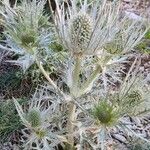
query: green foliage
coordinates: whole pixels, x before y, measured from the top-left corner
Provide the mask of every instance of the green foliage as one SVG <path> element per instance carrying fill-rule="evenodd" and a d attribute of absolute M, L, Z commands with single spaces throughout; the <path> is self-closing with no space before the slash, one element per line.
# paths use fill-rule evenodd
<path fill-rule="evenodd" d="M 64 51 L 64 50 L 61 44 L 57 43 L 58 42 L 54 42 L 50 44 L 49 48 L 53 50 L 55 52 L 59 52 Z"/>
<path fill-rule="evenodd" d="M 148 30 L 146 34 L 145 35 L 145 36 L 140 44 L 136 47 L 141 53 L 150 54 L 150 30 Z"/>
<path fill-rule="evenodd" d="M 2 142 L 6 140 L 12 133 L 22 128 L 23 125 L 22 125 L 19 117 L 17 112 L 16 111 L 15 106 L 12 100 L 4 100 L 6 101 L 1 101 L 0 104 L 0 138 L 1 136 L 0 141 Z M 20 99 L 19 101 L 21 105 L 24 104 L 25 104 L 25 99 Z"/>
<path fill-rule="evenodd" d="M 150 39 L 150 29 L 145 35 L 146 40 L 147 39 Z"/>

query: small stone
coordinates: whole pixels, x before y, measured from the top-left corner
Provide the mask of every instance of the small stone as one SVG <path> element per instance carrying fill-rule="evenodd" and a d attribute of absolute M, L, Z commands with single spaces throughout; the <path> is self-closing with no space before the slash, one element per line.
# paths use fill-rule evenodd
<path fill-rule="evenodd" d="M 119 134 L 113 134 L 113 137 L 117 140 L 123 143 L 126 143 L 127 140 L 126 139 L 123 135 Z"/>
<path fill-rule="evenodd" d="M 123 0 L 123 2 L 127 2 L 128 3 L 133 1 L 131 0 Z"/>
<path fill-rule="evenodd" d="M 141 18 L 140 16 L 135 14 L 136 13 L 125 11 L 125 15 L 127 16 L 131 19 L 138 20 L 136 21 L 141 21 L 142 20 L 142 16 Z"/>
<path fill-rule="evenodd" d="M 141 122 L 139 118 L 135 117 L 136 118 L 132 118 L 136 125 L 136 126 L 141 127 L 142 126 Z"/>

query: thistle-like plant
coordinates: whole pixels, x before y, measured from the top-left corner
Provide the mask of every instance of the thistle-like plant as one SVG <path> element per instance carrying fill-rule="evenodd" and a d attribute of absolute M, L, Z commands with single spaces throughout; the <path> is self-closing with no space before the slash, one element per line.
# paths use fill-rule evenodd
<path fill-rule="evenodd" d="M 65 8 L 65 5 L 60 5 L 59 1 L 55 0 L 56 4 L 56 10 L 57 8 L 56 14 L 54 17 L 56 28 L 58 35 L 63 44 L 67 49 L 73 53 L 81 53 L 85 55 L 95 55 L 101 53 L 102 49 L 109 43 L 113 42 L 120 45 L 121 51 L 129 51 L 139 42 L 146 32 L 148 28 L 141 22 L 134 21 L 125 16 L 125 17 L 121 18 L 119 9 L 120 9 L 120 1 L 108 2 L 106 0 L 89 2 L 87 0 L 81 1 L 79 6 L 77 5 L 77 1 L 73 0 L 69 3 L 66 2 L 68 8 Z M 118 38 L 122 38 L 120 42 Z M 132 34 L 130 34 L 131 32 L 132 30 Z M 111 51 L 108 52 L 112 53 Z"/>
<path fill-rule="evenodd" d="M 120 31 L 118 32 L 116 37 L 111 41 L 107 43 L 104 49 L 109 53 L 118 55 L 119 54 L 123 54 L 127 53 L 135 48 L 135 47 L 141 40 L 147 32 L 149 27 L 147 26 L 146 22 L 139 22 L 135 20 L 127 19 L 129 18 L 123 18 L 127 20 L 125 21 L 123 21 L 122 24 Z"/>
<path fill-rule="evenodd" d="M 135 75 L 129 80 L 131 71 L 133 71 L 133 65 L 123 84 L 119 73 L 122 72 L 122 64 L 126 59 L 128 57 L 127 52 L 129 53 L 136 45 L 144 35 L 148 28 L 144 21 L 137 22 L 126 17 L 121 18 L 119 5 L 116 1 L 110 2 L 106 0 L 89 2 L 86 0 L 81 1 L 71 0 L 70 3 L 66 2 L 67 6 L 59 1 L 55 0 L 56 5 L 56 9 L 55 13 L 52 11 L 53 20 L 57 35 L 59 41 L 68 53 L 68 62 L 63 65 L 67 74 L 60 79 L 66 79 L 65 82 L 68 86 L 64 91 L 58 81 L 57 85 L 50 77 L 48 73 L 43 67 L 41 61 L 37 58 L 39 50 L 46 48 L 41 44 L 40 39 L 47 39 L 47 35 L 39 36 L 43 28 L 39 28 L 37 21 L 40 18 L 38 14 L 36 16 L 34 30 L 31 28 L 32 18 L 32 13 L 35 14 L 38 12 L 42 16 L 42 11 L 34 11 L 36 7 L 41 10 L 39 4 L 44 4 L 44 1 L 39 1 L 42 3 L 36 3 L 36 0 L 30 2 L 25 1 L 25 5 L 31 14 L 27 13 L 30 18 L 25 19 L 25 24 L 29 25 L 29 28 L 25 28 L 26 34 L 17 34 L 18 27 L 20 31 L 20 23 L 22 27 L 22 22 L 17 23 L 25 16 L 20 16 L 22 7 L 16 11 L 6 5 L 5 6 L 10 13 L 2 13 L 6 21 L 6 30 L 8 35 L 7 42 L 11 44 L 12 43 L 9 39 L 14 40 L 15 45 L 27 52 L 28 56 L 33 57 L 41 71 L 46 78 L 53 87 L 50 91 L 50 96 L 54 95 L 52 104 L 48 105 L 41 105 L 41 101 L 37 99 L 36 105 L 31 105 L 26 116 L 17 102 L 15 100 L 16 107 L 21 118 L 26 127 L 31 130 L 30 135 L 27 135 L 27 139 L 33 139 L 28 142 L 30 146 L 37 145 L 39 149 L 43 146 L 47 145 L 51 145 L 52 148 L 61 142 L 56 139 L 63 134 L 67 140 L 69 150 L 74 148 L 75 138 L 77 139 L 76 146 L 79 149 L 83 149 L 86 140 L 90 144 L 93 149 L 99 149 L 100 145 L 102 150 L 104 149 L 105 136 L 108 131 L 115 126 L 119 126 L 123 127 L 124 124 L 122 120 L 125 115 L 136 115 L 142 113 L 137 111 L 137 106 L 141 107 L 141 104 L 146 101 L 148 97 L 144 87 L 136 89 L 139 86 L 134 83 Z M 61 128 L 60 129 L 64 131 L 62 134 L 55 134 L 55 138 L 47 136 L 53 132 L 48 132 L 49 134 L 45 134 L 50 125 L 57 124 Z M 112 90 L 110 84 L 111 83 L 116 84 L 111 80 L 120 81 L 121 85 L 117 92 Z M 65 113 L 66 124 L 61 127 L 58 118 L 62 117 L 62 112 Z M 88 139 L 87 132 L 95 129 L 93 143 Z M 61 112 L 57 108 L 65 105 L 66 111 Z M 47 112 L 52 112 L 51 116 L 58 115 L 55 119 L 51 119 Z M 102 82 L 104 85 L 96 84 L 96 89 L 94 85 L 96 80 Z M 17 25 L 10 24 L 12 18 L 6 14 L 10 14 L 14 17 L 12 22 Z M 9 28 L 9 24 L 12 26 L 15 28 Z M 92 99 L 98 98 L 98 101 Z M 15 35 L 18 37 L 11 38 Z M 149 109 L 147 110 L 141 112 L 147 112 Z M 31 4 L 31 11 L 29 9 Z M 20 17 L 16 19 L 17 15 Z M 45 114 L 46 118 L 42 115 Z"/>
<path fill-rule="evenodd" d="M 56 85 L 51 79 L 48 74 L 43 67 L 41 59 L 44 56 L 43 61 L 47 61 L 47 57 L 42 55 L 41 56 L 42 52 L 49 54 L 50 46 L 54 39 L 54 37 L 52 33 L 52 27 L 49 22 L 49 18 L 48 16 L 44 14 L 44 6 L 46 2 L 45 0 L 41 0 L 37 2 L 36 0 L 31 1 L 25 0 L 23 0 L 20 5 L 16 5 L 12 8 L 7 0 L 2 2 L 3 6 L 1 11 L 0 12 L 4 19 L 4 23 L 3 24 L 5 28 L 5 32 L 6 40 L 5 39 L 6 46 L 11 47 L 7 50 L 12 51 L 13 51 L 18 54 L 19 54 L 19 59 L 15 61 L 13 60 L 9 62 L 14 62 L 22 66 L 23 70 L 25 71 L 35 62 L 45 77 L 55 88 L 57 90 L 65 97 L 64 95 L 59 89 Z"/>
<path fill-rule="evenodd" d="M 88 2 L 87 0 L 81 1 L 79 5 L 77 1 L 73 0 L 67 3 L 67 9 L 65 5 L 60 3 L 59 1 L 55 0 L 56 6 L 56 12 L 53 16 L 54 21 L 57 33 L 60 41 L 63 45 L 69 52 L 74 59 L 75 63 L 74 71 L 76 75 L 70 75 L 74 73 L 70 71 L 67 78 L 68 85 L 71 89 L 75 88 L 76 84 L 71 81 L 77 80 L 80 90 L 76 92 L 72 93 L 76 98 L 91 90 L 94 81 L 98 78 L 100 73 L 105 87 L 109 84 L 120 80 L 119 76 L 119 72 L 122 72 L 121 68 L 123 68 L 122 64 L 126 59 L 129 55 L 124 55 L 132 50 L 140 41 L 144 35 L 147 31 L 149 27 L 147 23 L 144 19 L 141 22 L 129 19 L 127 16 L 121 17 L 120 14 L 120 5 L 119 1 L 109 2 L 105 0 Z M 87 64 L 84 63 L 84 60 L 88 58 L 88 56 L 95 56 L 94 61 L 95 62 L 90 69 L 92 73 L 84 79 L 89 78 L 85 83 L 77 79 L 78 78 L 74 79 L 77 74 L 81 74 L 80 66 L 87 67 Z M 111 82 L 110 78 L 113 80 Z M 74 89 L 70 91 L 75 91 Z"/>
<path fill-rule="evenodd" d="M 148 105 L 149 105 L 149 100 L 150 96 L 148 88 L 145 85 L 147 84 L 140 84 L 142 83 L 146 83 L 146 82 L 142 77 L 130 72 L 128 75 L 132 73 L 132 77 L 124 80 L 124 82 L 120 88 L 110 93 L 99 93 L 99 97 L 98 98 L 98 93 L 95 95 L 90 96 L 90 95 L 86 97 L 86 99 L 90 99 L 86 102 L 82 103 L 81 108 L 82 108 L 84 113 L 87 114 L 89 113 L 82 123 L 83 124 L 79 123 L 77 125 L 79 128 L 78 132 L 80 136 L 80 143 L 78 146 L 83 148 L 85 143 L 88 143 L 91 148 L 96 149 L 101 148 L 102 150 L 106 148 L 107 146 L 107 140 L 112 140 L 111 133 L 112 129 L 120 130 L 120 129 L 124 132 L 128 133 L 128 135 L 135 136 L 147 142 L 150 142 L 145 138 L 144 138 L 139 134 L 137 133 L 128 126 L 128 122 L 125 121 L 125 117 L 129 116 L 132 117 L 140 117 L 146 114 L 149 114 L 150 109 Z M 78 120 L 80 120 L 81 111 L 77 112 L 78 116 Z"/>
<path fill-rule="evenodd" d="M 19 115 L 22 123 L 25 127 L 22 131 L 21 141 L 22 145 L 20 146 L 27 150 L 32 149 L 44 150 L 55 149 L 58 145 L 59 144 L 63 142 L 67 142 L 65 137 L 63 137 L 63 131 L 60 131 L 59 127 L 56 122 L 58 116 L 56 115 L 61 112 L 59 112 L 59 103 L 58 98 L 56 102 L 52 95 L 48 95 L 48 92 L 44 92 L 47 91 L 45 88 L 38 88 L 29 103 L 30 104 L 26 107 L 30 107 L 27 110 L 23 110 L 23 109 L 17 100 L 18 99 L 14 99 L 14 102 Z M 58 123 L 59 125 L 59 121 L 57 121 Z M 55 110 L 56 112 L 53 111 Z"/>
<path fill-rule="evenodd" d="M 24 71 L 26 70 L 32 65 L 43 49 L 46 49 L 48 46 L 52 41 L 52 35 L 50 23 L 48 21 L 49 17 L 46 15 L 44 15 L 44 9 L 45 1 L 43 0 L 36 2 L 36 0 L 31 1 L 23 0 L 20 5 L 16 5 L 12 8 L 8 2 L 3 0 L 1 8 L 0 15 L 2 15 L 3 19 L 2 25 L 4 26 L 5 30 L 4 34 L 6 38 L 5 42 L 7 47 L 9 47 L 8 51 L 9 50 L 13 51 L 17 54 L 19 54 L 19 57 L 17 61 L 12 61 L 22 66 L 22 67 Z"/>
<path fill-rule="evenodd" d="M 113 83 L 114 84 L 113 80 L 122 82 L 120 77 L 120 73 L 124 71 L 120 68 L 123 68 L 122 63 L 129 57 L 126 53 L 131 51 L 142 38 L 146 32 L 148 28 L 147 24 L 143 21 L 140 22 L 132 20 L 125 16 L 123 17 L 120 16 L 120 6 L 118 1 L 109 2 L 105 0 L 88 2 L 86 1 L 88 0 L 80 1 L 80 5 L 76 0 L 73 0 L 67 3 L 67 9 L 65 5 L 60 3 L 59 1 L 55 0 L 56 6 L 56 11 L 53 17 L 54 22 L 59 39 L 63 45 L 68 51 L 70 54 L 70 58 L 68 66 L 68 70 L 66 80 L 68 85 L 70 89 L 72 103 L 70 105 L 69 117 L 73 123 L 75 110 L 74 100 L 80 98 L 84 95 L 91 91 L 94 81 L 99 78 L 101 79 L 104 85 L 103 87 L 107 93 L 109 83 Z M 68 128 L 69 132 L 73 132 L 73 127 L 72 123 L 68 123 Z M 86 68 L 89 60 L 91 61 L 89 69 L 88 74 Z M 74 140 L 70 136 L 69 141 Z M 95 56 L 93 57 L 89 59 L 89 56 Z"/>
<path fill-rule="evenodd" d="M 119 117 L 117 108 L 114 108 L 116 107 L 110 104 L 105 99 L 104 101 L 100 101 L 99 104 L 96 105 L 92 111 L 92 115 L 94 116 L 97 121 L 97 123 L 101 124 L 105 126 L 105 125 L 108 126 L 113 124 L 118 118 Z"/>

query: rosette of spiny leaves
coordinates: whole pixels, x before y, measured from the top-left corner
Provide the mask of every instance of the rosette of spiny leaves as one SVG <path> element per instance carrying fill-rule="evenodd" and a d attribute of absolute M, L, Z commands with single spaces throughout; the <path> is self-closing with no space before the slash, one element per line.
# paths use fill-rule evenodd
<path fill-rule="evenodd" d="M 58 124 L 62 124 L 57 119 L 59 118 L 58 114 L 60 113 L 59 106 L 59 101 L 57 96 L 57 101 L 56 102 L 56 97 L 53 96 L 48 94 L 47 90 L 44 88 L 40 88 L 38 89 L 37 89 L 29 103 L 29 105 L 22 107 L 17 100 L 18 99 L 14 99 L 14 103 L 16 107 L 16 109 L 20 117 L 22 123 L 25 127 L 21 130 L 22 134 L 20 141 L 21 143 L 21 147 L 22 147 L 27 150 L 31 149 L 48 150 L 50 149 L 53 150 L 60 144 L 64 143 L 62 142 L 67 142 L 66 138 L 63 135 L 63 131 L 60 131 Z"/>
<path fill-rule="evenodd" d="M 126 133 L 132 136 L 134 135 L 135 136 L 147 142 L 149 142 L 149 141 L 133 130 L 128 125 L 129 122 L 126 122 L 126 117 L 129 116 L 134 118 L 135 117 L 143 117 L 149 114 L 150 113 L 150 109 L 149 105 L 150 99 L 149 88 L 148 90 L 147 80 L 145 80 L 141 74 L 135 74 L 130 72 L 127 76 L 127 77 L 118 89 L 112 91 L 111 89 L 107 91 L 107 93 L 101 89 L 101 92 L 97 92 L 97 95 L 95 94 L 87 96 L 85 102 L 80 103 L 81 105 L 82 110 L 78 111 L 80 115 L 78 117 L 78 121 L 81 121 L 78 125 L 79 129 L 78 132 L 80 135 L 80 142 L 79 147 L 85 147 L 82 145 L 87 145 L 87 144 L 94 149 L 98 148 L 105 149 L 107 146 L 107 141 L 112 139 L 110 132 L 111 133 L 112 129 L 116 129 L 116 130 L 120 129 Z M 86 114 L 85 115 L 84 119 L 79 117 L 80 116 L 82 111 Z M 96 141 L 95 143 L 95 139 L 97 139 Z M 88 114 L 89 111 L 89 116 Z"/>
<path fill-rule="evenodd" d="M 44 6 L 46 2 L 45 0 L 41 0 L 37 2 L 36 0 L 31 1 L 25 0 L 24 0 L 20 3 L 13 6 L 12 8 L 10 5 L 6 0 L 2 2 L 3 6 L 0 12 L 2 16 L 4 21 L 3 25 L 5 30 L 4 29 L 4 34 L 6 38 L 6 41 L 4 41 L 9 49 L 13 51 L 17 54 L 19 54 L 19 56 L 18 60 L 11 62 L 14 62 L 22 66 L 24 70 L 28 69 L 34 62 L 36 58 L 40 51 L 47 48 L 50 43 L 51 43 L 52 39 L 51 26 L 49 22 L 49 18 L 48 16 L 44 14 Z"/>

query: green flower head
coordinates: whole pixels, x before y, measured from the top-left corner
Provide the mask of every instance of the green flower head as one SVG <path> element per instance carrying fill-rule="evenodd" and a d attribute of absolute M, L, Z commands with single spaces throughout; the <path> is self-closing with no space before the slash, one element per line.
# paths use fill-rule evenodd
<path fill-rule="evenodd" d="M 99 123 L 106 126 L 110 126 L 117 122 L 118 118 L 118 110 L 117 112 L 116 108 L 106 101 L 103 101 L 101 102 L 96 106 L 94 108 L 92 112 L 92 113 L 94 117 L 98 122 Z"/>
<path fill-rule="evenodd" d="M 22 33 L 20 39 L 21 37 L 21 42 L 22 46 L 34 46 L 34 45 L 36 41 L 36 37 L 34 32 L 33 31 L 31 32 L 26 32 Z"/>
<path fill-rule="evenodd" d="M 36 109 L 31 109 L 33 110 L 30 110 L 27 116 L 27 119 L 29 123 L 30 123 L 32 127 L 37 127 L 41 125 L 41 118 L 40 111 Z"/>

